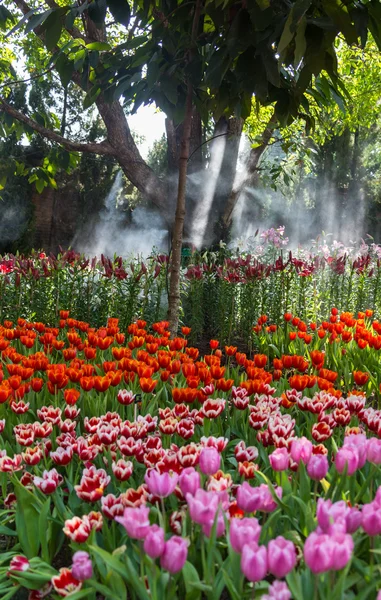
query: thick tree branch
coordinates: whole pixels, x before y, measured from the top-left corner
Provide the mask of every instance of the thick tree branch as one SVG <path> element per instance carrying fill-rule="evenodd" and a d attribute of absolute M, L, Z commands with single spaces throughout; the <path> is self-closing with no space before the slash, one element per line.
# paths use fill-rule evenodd
<path fill-rule="evenodd" d="M 61 145 L 70 151 L 87 152 L 102 155 L 115 155 L 115 151 L 110 144 L 106 141 L 99 143 L 82 143 L 71 141 L 55 132 L 41 125 L 32 119 L 17 110 L 0 97 L 0 111 L 5 112 L 14 118 L 30 127 L 35 131 L 44 137 Z"/>

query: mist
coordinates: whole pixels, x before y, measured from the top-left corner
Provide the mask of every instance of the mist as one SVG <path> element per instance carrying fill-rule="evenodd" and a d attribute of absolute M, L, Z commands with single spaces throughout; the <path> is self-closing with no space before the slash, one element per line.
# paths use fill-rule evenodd
<path fill-rule="evenodd" d="M 248 183 L 241 194 L 235 207 L 229 241 L 232 246 L 242 246 L 243 240 L 252 238 L 257 230 L 262 231 L 284 225 L 292 247 L 308 245 L 323 232 L 346 244 L 351 240 L 358 240 L 366 234 L 366 208 L 365 195 L 360 186 L 339 188 L 326 177 L 311 174 L 299 178 L 290 187 L 283 186 L 283 191 L 271 189 L 269 182 L 256 176 L 254 183 Z M 122 170 L 118 171 L 100 213 L 76 234 L 71 246 L 88 255 L 120 255 L 127 258 L 133 255 L 149 256 L 154 251 L 168 253 L 170 249 L 170 234 L 167 224 L 156 210 L 143 204 L 132 210 L 124 205 Z M 184 242 L 199 249 L 219 241 L 214 235 L 213 224 L 221 217 L 232 182 L 226 167 L 228 161 L 235 165 L 236 156 L 230 155 L 226 137 L 222 136 L 214 140 L 210 147 L 210 155 L 205 168 L 197 172 L 188 174 L 186 218 Z M 245 176 L 245 164 L 251 147 L 247 137 L 241 136 L 234 186 L 238 185 Z M 274 150 L 270 148 L 265 155 L 265 171 L 271 163 Z"/>
<path fill-rule="evenodd" d="M 99 256 L 103 254 L 109 256 L 117 255 L 127 258 L 138 255 L 145 258 L 151 254 L 154 249 L 160 252 L 168 252 L 168 231 L 163 220 L 157 212 L 144 206 L 139 206 L 133 210 L 125 208 L 122 201 L 123 181 L 123 172 L 118 170 L 110 191 L 104 201 L 104 205 L 99 214 L 94 216 L 90 223 L 78 232 L 73 239 L 72 246 L 77 250 L 91 256 Z"/>

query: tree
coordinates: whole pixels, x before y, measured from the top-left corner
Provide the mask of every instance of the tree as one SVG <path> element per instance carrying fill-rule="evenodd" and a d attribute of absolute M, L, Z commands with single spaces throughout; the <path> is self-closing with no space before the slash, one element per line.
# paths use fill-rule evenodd
<path fill-rule="evenodd" d="M 65 88 L 71 80 L 85 92 L 84 109 L 95 103 L 107 129 L 107 138 L 100 142 L 86 144 L 70 140 L 47 122 L 42 123 L 12 106 L 5 93 L 0 100 L 6 133 L 22 124 L 27 131 L 35 131 L 70 152 L 86 152 L 113 156 L 131 182 L 161 210 L 173 228 L 169 313 L 173 334 L 178 328 L 178 277 L 185 207 L 187 169 L 191 148 L 192 130 L 199 131 L 200 117 L 205 123 L 212 113 L 216 124 L 223 117 L 247 118 L 251 111 L 253 94 L 260 105 L 274 105 L 274 119 L 283 126 L 310 110 L 306 91 L 323 69 L 337 96 L 342 94 L 337 68 L 335 41 L 340 33 L 348 44 L 365 43 L 369 28 L 379 46 L 381 42 L 381 6 L 378 1 L 300 0 L 236 0 L 204 2 L 200 0 L 138 0 L 132 8 L 126 0 L 88 0 L 73 4 L 66 0 L 47 0 L 48 11 L 37 0 L 30 5 L 24 0 L 6 0 L 0 15 L 6 24 L 13 16 L 7 9 L 16 6 L 24 16 L 13 31 L 25 26 L 22 42 L 34 34 L 47 51 L 47 70 L 57 70 Z M 120 99 L 134 111 L 143 103 L 155 102 L 181 132 L 181 142 L 172 145 L 179 166 L 177 197 L 143 160 L 134 141 Z"/>

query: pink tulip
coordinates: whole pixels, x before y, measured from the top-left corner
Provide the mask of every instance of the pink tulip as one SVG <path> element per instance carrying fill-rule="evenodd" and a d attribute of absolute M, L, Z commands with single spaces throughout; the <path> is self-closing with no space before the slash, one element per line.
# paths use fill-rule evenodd
<path fill-rule="evenodd" d="M 328 571 L 332 568 L 332 556 L 334 547 L 334 543 L 330 536 L 326 534 L 320 534 L 313 532 L 307 537 L 304 547 L 304 558 L 306 564 L 314 574 L 319 574 Z"/>
<path fill-rule="evenodd" d="M 196 491 L 194 495 L 187 493 L 186 498 L 189 509 L 190 516 L 193 521 L 201 525 L 208 524 L 214 520 L 220 501 L 218 494 L 213 492 L 207 492 L 201 488 Z"/>
<path fill-rule="evenodd" d="M 367 459 L 367 453 L 368 441 L 365 434 L 352 434 L 351 435 L 345 436 L 344 440 L 343 447 L 353 447 L 357 450 L 358 456 L 358 468 L 362 468 L 364 466 Z"/>
<path fill-rule="evenodd" d="M 346 523 L 345 521 L 349 508 L 345 501 L 341 501 L 334 503 L 329 499 L 325 501 L 323 498 L 319 498 L 317 504 L 317 521 L 322 533 L 330 533 L 330 528 L 333 524 L 342 523 L 344 531 L 346 531 Z"/>
<path fill-rule="evenodd" d="M 362 507 L 362 527 L 367 534 L 370 536 L 380 535 L 381 531 L 381 506 L 373 502 Z"/>
<path fill-rule="evenodd" d="M 241 571 L 250 582 L 257 582 L 263 580 L 267 574 L 268 566 L 267 549 L 264 545 L 260 546 L 254 541 L 252 541 L 243 546 L 241 557 Z"/>
<path fill-rule="evenodd" d="M 340 570 L 344 568 L 347 564 L 351 558 L 353 553 L 354 545 L 353 539 L 351 535 L 340 532 L 335 534 L 332 536 L 334 541 L 335 547 L 333 551 L 332 564 L 333 570 Z"/>
<path fill-rule="evenodd" d="M 198 472 L 192 466 L 187 468 L 183 469 L 179 477 L 179 484 L 181 491 L 185 498 L 188 493 L 194 495 L 200 487 L 200 476 Z"/>
<path fill-rule="evenodd" d="M 171 474 L 167 472 L 160 473 L 154 469 L 150 469 L 152 470 L 146 472 L 145 477 L 145 481 L 147 485 L 149 491 L 152 495 L 157 497 L 164 498 L 172 494 L 177 485 L 178 480 L 178 476 L 175 472 Z"/>
<path fill-rule="evenodd" d="M 270 464 L 273 470 L 279 472 L 288 469 L 290 457 L 287 449 L 283 447 L 284 448 L 278 448 L 273 452 L 269 456 Z"/>
<path fill-rule="evenodd" d="M 259 510 L 262 504 L 262 493 L 260 487 L 252 487 L 249 483 L 245 482 L 240 486 L 238 488 L 236 498 L 238 507 L 248 513 L 255 512 L 253 511 Z"/>
<path fill-rule="evenodd" d="M 270 593 L 261 596 L 261 600 L 291 600 L 291 593 L 286 583 L 276 580 L 269 587 L 268 592 Z"/>
<path fill-rule="evenodd" d="M 368 440 L 367 445 L 367 460 L 372 463 L 377 465 L 381 464 L 381 439 L 373 437 Z"/>
<path fill-rule="evenodd" d="M 279 579 L 283 578 L 289 573 L 290 573 L 295 566 L 297 560 L 295 546 L 291 541 L 287 540 L 281 536 L 278 537 L 269 541 L 268 548 L 268 569 L 270 573 Z"/>
<path fill-rule="evenodd" d="M 305 464 L 307 464 L 311 457 L 312 453 L 312 444 L 307 438 L 303 436 L 294 440 L 291 445 L 291 457 L 298 465 L 301 460 Z"/>
<path fill-rule="evenodd" d="M 262 496 L 262 502 L 261 506 L 259 510 L 267 513 L 272 512 L 278 507 L 278 503 L 274 500 L 269 487 L 265 484 L 261 484 L 260 488 Z M 282 498 L 283 491 L 282 487 L 279 486 L 275 488 L 275 492 L 276 496 L 280 499 Z"/>
<path fill-rule="evenodd" d="M 359 509 L 355 507 L 351 507 L 348 512 L 345 519 L 346 525 L 346 532 L 351 534 L 355 532 L 362 524 L 362 514 Z"/>
<path fill-rule="evenodd" d="M 90 557 L 88 553 L 84 551 L 77 551 L 73 556 L 72 573 L 73 577 L 79 581 L 84 581 L 91 578 L 93 574 L 93 570 L 92 563 Z"/>
<path fill-rule="evenodd" d="M 229 534 L 231 546 L 235 552 L 240 553 L 242 552 L 243 547 L 248 540 L 253 541 L 258 543 L 261 531 L 261 526 L 256 518 L 242 518 L 244 519 L 233 518 L 231 521 Z"/>
<path fill-rule="evenodd" d="M 150 558 L 155 559 L 161 556 L 164 550 L 165 544 L 165 534 L 163 529 L 157 525 L 152 525 L 149 530 L 145 538 L 143 547 L 145 552 Z"/>
<path fill-rule="evenodd" d="M 314 574 L 317 574 L 331 570 L 340 570 L 345 567 L 351 558 L 353 552 L 354 544 L 352 536 L 343 532 L 337 532 L 332 535 L 324 534 L 314 532 L 306 539 L 304 550 L 304 556 L 306 564 Z"/>
<path fill-rule="evenodd" d="M 225 531 L 225 521 L 224 516 L 221 510 L 219 510 L 217 518 L 216 527 L 216 538 L 217 538 L 223 535 Z M 202 526 L 202 530 L 204 534 L 206 537 L 210 537 L 215 522 L 215 518 L 213 521 L 211 520 L 208 522 L 203 524 Z"/>
<path fill-rule="evenodd" d="M 307 465 L 307 472 L 309 477 L 314 480 L 319 481 L 325 478 L 327 474 L 329 469 L 329 465 L 328 460 L 326 455 L 316 454 L 317 455 L 312 455 Z"/>
<path fill-rule="evenodd" d="M 344 446 L 338 450 L 335 459 L 335 464 L 336 468 L 339 473 L 343 473 L 347 466 L 347 475 L 353 475 L 356 471 L 359 465 L 359 455 L 356 447 L 352 445 L 351 446 L 347 445 L 349 446 Z"/>
<path fill-rule="evenodd" d="M 172 536 L 165 544 L 164 550 L 161 556 L 161 567 L 173 574 L 176 573 L 182 569 L 186 561 L 188 553 L 188 541 L 180 536 Z"/>
<path fill-rule="evenodd" d="M 199 465 L 202 472 L 207 475 L 213 475 L 219 470 L 221 461 L 221 457 L 217 449 L 213 447 L 204 447 L 200 454 L 199 461 Z"/>
<path fill-rule="evenodd" d="M 128 535 L 134 539 L 144 539 L 148 533 L 150 529 L 149 512 L 149 508 L 144 505 L 142 505 L 136 508 L 125 508 L 124 512 L 122 517 L 115 517 L 115 520 L 123 525 Z"/>

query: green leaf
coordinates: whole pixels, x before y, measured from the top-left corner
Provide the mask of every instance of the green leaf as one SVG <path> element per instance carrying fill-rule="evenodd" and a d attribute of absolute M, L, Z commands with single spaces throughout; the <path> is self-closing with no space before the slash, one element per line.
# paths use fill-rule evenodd
<path fill-rule="evenodd" d="M 26 21 L 38 10 L 36 9 L 32 9 L 27 13 L 26 13 L 16 25 L 5 35 L 5 39 L 6 39 L 12 35 L 21 28 Z"/>
<path fill-rule="evenodd" d="M 20 544 L 23 551 L 28 558 L 32 558 L 38 554 L 40 546 L 39 535 L 39 512 L 36 506 L 36 497 L 22 485 L 17 483 L 14 488 L 17 500 L 15 519 L 17 533 Z M 38 180 L 36 183 L 36 188 L 39 193 L 45 188 L 45 181 Z"/>
<path fill-rule="evenodd" d="M 4 30 L 6 29 L 7 23 L 9 20 L 12 24 L 15 20 L 15 18 L 9 10 L 4 6 L 0 6 L 0 28 Z"/>
<path fill-rule="evenodd" d="M 45 33 L 45 42 L 46 46 L 49 51 L 53 49 L 57 44 L 60 38 L 62 30 L 62 26 L 61 15 L 60 11 L 56 10 L 50 14 L 44 22 L 43 26 Z"/>
<path fill-rule="evenodd" d="M 130 8 L 129 4 L 127 0 L 108 0 L 108 7 L 113 16 L 115 21 L 127 27 L 129 23 L 130 19 Z"/>
<path fill-rule="evenodd" d="M 107 5 L 106 0 L 94 0 L 88 7 L 88 15 L 93 21 L 99 29 L 103 27 L 107 11 Z"/>
<path fill-rule="evenodd" d="M 111 45 L 106 42 L 91 42 L 93 43 L 86 44 L 86 48 L 90 50 L 103 51 L 107 51 L 111 50 Z"/>
<path fill-rule="evenodd" d="M 14 585 L 16 586 L 12 586 L 12 588 L 7 594 L 3 595 L 2 596 L 2 600 L 9 600 L 14 597 L 16 593 L 17 593 L 21 586 L 19 585 Z"/>
<path fill-rule="evenodd" d="M 31 31 L 44 23 L 47 18 L 54 11 L 51 9 L 48 10 L 34 15 L 29 19 L 27 24 L 25 28 L 25 33 L 27 33 Z"/>
<path fill-rule="evenodd" d="M 91 579 L 87 581 L 87 583 L 106 598 L 113 600 L 121 600 L 119 599 L 123 596 L 116 596 L 109 587 L 98 582 L 95 580 Z"/>
<path fill-rule="evenodd" d="M 39 537 L 41 545 L 41 556 L 44 561 L 49 562 L 50 557 L 49 554 L 48 537 L 49 539 L 49 528 L 48 517 L 50 514 L 50 498 L 48 497 L 42 507 L 39 517 Z"/>
<path fill-rule="evenodd" d="M 197 571 L 195 567 L 191 563 L 187 561 L 184 566 L 182 570 L 186 592 L 185 600 L 200 600 L 201 596 L 201 590 L 194 587 L 193 583 L 200 582 L 199 576 Z"/>
<path fill-rule="evenodd" d="M 282 53 L 292 41 L 294 36 L 294 32 L 292 30 L 292 10 L 291 10 L 286 21 L 280 40 L 277 49 L 278 54 Z"/>
<path fill-rule="evenodd" d="M 101 92 L 101 88 L 97 86 L 93 86 L 90 90 L 86 95 L 83 104 L 83 108 L 86 109 L 88 108 L 94 103 Z"/>
<path fill-rule="evenodd" d="M 295 39 L 294 64 L 295 68 L 300 64 L 303 57 L 305 53 L 307 44 L 306 43 L 305 33 L 307 21 L 305 16 L 303 16 L 300 21 L 297 28 Z"/>
<path fill-rule="evenodd" d="M 125 582 L 126 581 L 135 591 L 141 600 L 150 600 L 150 597 L 143 582 L 141 581 L 128 556 L 126 556 L 126 564 L 124 564 L 112 555 L 96 546 L 90 546 L 90 550 L 102 558 L 102 559 L 109 568 L 119 574 Z"/>
<path fill-rule="evenodd" d="M 0 535 L 7 536 L 17 536 L 17 532 L 14 530 L 6 526 L 0 526 Z M 3 189 L 4 186 L 1 186 L 1 181 L 3 180 L 0 180 L 0 189 Z"/>
<path fill-rule="evenodd" d="M 42 179 L 37 179 L 36 184 L 35 182 L 36 189 L 38 193 L 42 193 L 42 192 L 47 185 L 45 181 Z M 27 552 L 26 553 L 27 555 Z"/>
<path fill-rule="evenodd" d="M 56 68 L 60 77 L 62 85 L 66 88 L 69 83 L 73 74 L 74 68 L 74 62 L 68 59 L 65 54 L 61 54 L 58 58 L 56 62 Z"/>
<path fill-rule="evenodd" d="M 357 36 L 355 27 L 351 19 L 348 9 L 342 1 L 343 0 L 322 0 L 323 7 L 334 23 L 343 34 L 348 44 L 353 44 L 357 42 Z"/>
<path fill-rule="evenodd" d="M 178 95 L 178 89 L 177 80 L 173 78 L 163 77 L 160 80 L 160 87 L 162 91 L 166 97 L 173 105 L 177 105 Z"/>

